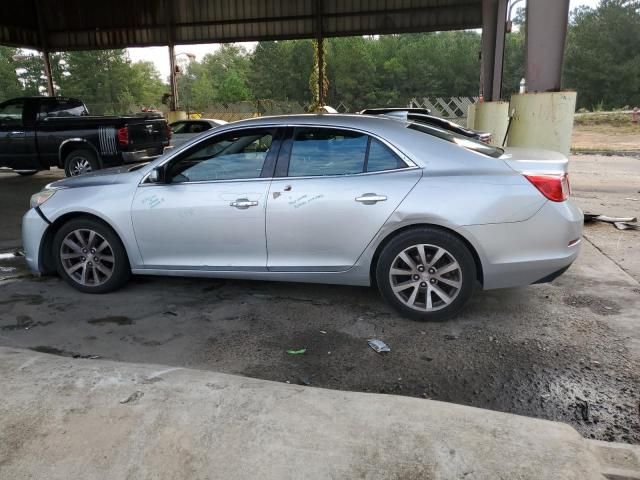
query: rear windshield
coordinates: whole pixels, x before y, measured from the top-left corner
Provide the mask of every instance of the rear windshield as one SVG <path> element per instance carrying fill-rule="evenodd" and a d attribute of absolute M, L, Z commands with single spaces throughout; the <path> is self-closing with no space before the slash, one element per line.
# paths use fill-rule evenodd
<path fill-rule="evenodd" d="M 476 140 L 448 131 L 442 129 L 432 125 L 427 125 L 420 123 L 410 123 L 408 128 L 427 134 L 431 135 L 458 145 L 472 151 L 495 158 L 498 158 L 504 154 L 504 150 L 501 148 L 492 146 Z"/>

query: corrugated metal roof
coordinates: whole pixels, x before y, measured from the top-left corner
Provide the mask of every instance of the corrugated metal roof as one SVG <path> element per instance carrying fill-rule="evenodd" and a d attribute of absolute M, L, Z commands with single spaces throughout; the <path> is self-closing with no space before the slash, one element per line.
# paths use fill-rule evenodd
<path fill-rule="evenodd" d="M 336 36 L 398 33 L 479 28 L 482 21 L 482 0 L 192 0 L 24 0 L 17 2 L 11 0 L 0 19 L 0 44 L 55 50 L 94 49 L 166 45 L 170 42 L 179 44 L 310 38 L 321 32 L 325 37 Z"/>

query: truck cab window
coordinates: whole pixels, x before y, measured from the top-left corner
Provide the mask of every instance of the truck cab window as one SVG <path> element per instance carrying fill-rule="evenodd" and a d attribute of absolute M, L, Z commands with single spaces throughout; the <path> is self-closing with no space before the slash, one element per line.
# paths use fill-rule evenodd
<path fill-rule="evenodd" d="M 87 109 L 81 101 L 73 99 L 55 99 L 55 100 L 41 103 L 39 119 L 54 117 L 76 117 L 88 115 Z"/>
<path fill-rule="evenodd" d="M 11 128 L 20 127 L 24 127 L 23 117 L 24 102 L 21 100 L 9 102 L 0 105 L 0 127 Z"/>

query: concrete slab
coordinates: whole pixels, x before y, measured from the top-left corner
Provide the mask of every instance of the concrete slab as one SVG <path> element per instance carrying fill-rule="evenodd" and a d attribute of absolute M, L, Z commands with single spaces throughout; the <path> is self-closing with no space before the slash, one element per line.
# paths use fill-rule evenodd
<path fill-rule="evenodd" d="M 638 475 L 639 447 L 600 443 L 590 444 L 568 425 L 439 402 L 395 396 L 335 391 L 282 384 L 196 370 L 101 361 L 69 359 L 2 347 L 0 353 L 0 479 L 45 478 L 49 480 L 125 478 L 145 479 L 344 478 L 451 479 L 603 479 L 603 469 L 623 468 L 631 475 Z"/>

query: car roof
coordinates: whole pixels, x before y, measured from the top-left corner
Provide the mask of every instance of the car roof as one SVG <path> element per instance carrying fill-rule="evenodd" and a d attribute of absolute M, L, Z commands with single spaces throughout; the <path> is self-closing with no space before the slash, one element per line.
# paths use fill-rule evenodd
<path fill-rule="evenodd" d="M 379 116 L 355 114 L 339 114 L 321 113 L 319 114 L 300 114 L 258 117 L 234 122 L 228 124 L 229 127 L 246 126 L 265 126 L 270 125 L 281 126 L 296 125 L 311 126 L 315 125 L 322 126 L 332 126 L 358 129 L 380 133 L 385 130 L 390 129 L 404 129 L 410 122 L 398 119 Z"/>

